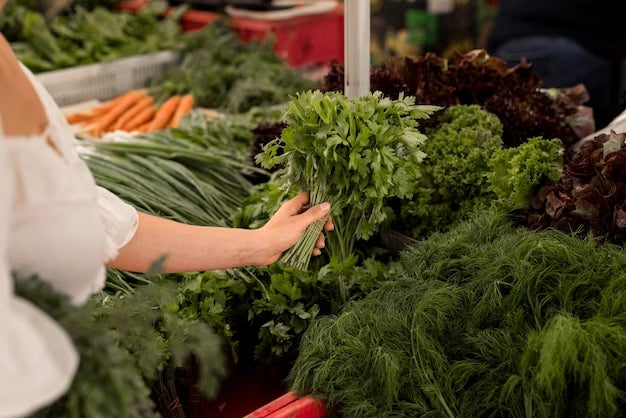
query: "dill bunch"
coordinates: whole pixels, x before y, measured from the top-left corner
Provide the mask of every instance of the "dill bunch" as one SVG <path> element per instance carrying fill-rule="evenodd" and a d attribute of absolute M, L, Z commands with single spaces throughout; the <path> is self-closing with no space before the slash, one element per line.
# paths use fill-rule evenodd
<path fill-rule="evenodd" d="M 386 284 L 363 299 L 347 306 L 339 316 L 319 318 L 311 325 L 302 340 L 299 356 L 289 376 L 290 385 L 297 391 L 322 397 L 338 416 L 361 417 L 396 417 L 415 416 L 438 417 L 618 417 L 626 407 L 626 255 L 619 246 L 603 245 L 592 239 L 581 239 L 553 230 L 538 233 L 514 227 L 504 214 L 490 211 L 474 217 L 445 234 L 436 234 L 420 246 L 406 250 L 402 255 L 402 272 L 396 281 Z"/>

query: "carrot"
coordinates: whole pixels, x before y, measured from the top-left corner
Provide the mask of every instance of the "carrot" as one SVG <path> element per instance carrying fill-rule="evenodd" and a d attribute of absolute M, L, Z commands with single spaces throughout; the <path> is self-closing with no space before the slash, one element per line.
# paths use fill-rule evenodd
<path fill-rule="evenodd" d="M 100 118 L 96 122 L 91 131 L 95 136 L 99 136 L 103 132 L 107 131 L 111 126 L 123 113 L 134 105 L 139 100 L 146 95 L 144 91 L 135 91 L 128 93 L 108 111 Z"/>
<path fill-rule="evenodd" d="M 102 104 L 91 109 L 90 113 L 94 115 L 98 115 L 106 113 L 118 104 L 128 96 L 132 94 L 136 94 L 137 92 L 144 93 L 144 96 L 147 90 L 137 89 L 136 90 L 132 90 L 114 98 Z"/>
<path fill-rule="evenodd" d="M 95 107 L 91 109 L 90 113 L 94 115 L 102 114 L 107 112 L 113 107 L 114 107 L 116 99 L 109 101 L 99 106 Z"/>
<path fill-rule="evenodd" d="M 152 106 L 154 102 L 154 98 L 147 96 L 141 99 L 137 102 L 117 120 L 113 127 L 113 130 L 124 129 L 124 126 L 136 116 L 143 111 L 143 110 Z"/>
<path fill-rule="evenodd" d="M 133 130 L 140 132 L 147 132 L 149 127 L 151 123 L 151 121 L 140 126 Z"/>
<path fill-rule="evenodd" d="M 146 89 L 135 89 L 127 92 L 111 99 L 93 110 L 97 110 L 99 109 L 104 110 L 109 110 L 113 107 L 117 106 L 120 102 L 124 100 L 129 96 L 137 95 L 138 93 L 144 96 L 148 95 Z"/>
<path fill-rule="evenodd" d="M 129 121 L 125 125 L 123 129 L 127 131 L 132 131 L 145 124 L 149 124 L 152 120 L 156 112 L 153 106 L 151 106 L 143 110 Z"/>
<path fill-rule="evenodd" d="M 179 126 L 181 118 L 185 115 L 190 112 L 193 107 L 194 103 L 194 97 L 189 94 L 182 96 L 182 97 L 175 112 L 170 126 L 176 128 Z"/>
<path fill-rule="evenodd" d="M 75 124 L 80 122 L 84 122 L 93 118 L 94 116 L 93 114 L 89 113 L 74 113 L 66 116 L 66 120 L 68 124 Z"/>
<path fill-rule="evenodd" d="M 148 129 L 150 131 L 159 130 L 168 127 L 181 98 L 180 96 L 172 96 L 161 105 L 156 114 L 151 124 Z"/>

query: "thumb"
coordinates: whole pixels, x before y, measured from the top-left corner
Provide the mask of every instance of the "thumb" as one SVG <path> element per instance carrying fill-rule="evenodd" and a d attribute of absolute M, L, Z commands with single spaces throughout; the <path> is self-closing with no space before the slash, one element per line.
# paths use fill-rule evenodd
<path fill-rule="evenodd" d="M 299 215 L 297 215 L 298 221 L 303 223 L 305 227 L 318 220 L 322 220 L 329 215 L 330 211 L 330 204 L 326 202 L 320 204 L 310 208 L 306 211 Z"/>

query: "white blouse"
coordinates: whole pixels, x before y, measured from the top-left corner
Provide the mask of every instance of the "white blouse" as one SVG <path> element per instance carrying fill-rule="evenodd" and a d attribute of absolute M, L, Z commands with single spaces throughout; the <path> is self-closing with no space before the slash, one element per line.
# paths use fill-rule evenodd
<path fill-rule="evenodd" d="M 90 294 L 101 289 L 105 282 L 105 262 L 115 257 L 118 250 L 132 238 L 137 226 L 137 211 L 103 188 L 97 187 L 87 167 L 79 158 L 73 147 L 73 133 L 53 100 L 31 73 L 24 68 L 46 110 L 49 126 L 44 136 L 4 138 L 0 116 L 0 417 L 13 417 L 27 415 L 57 399 L 69 388 L 79 360 L 71 341 L 63 329 L 48 316 L 30 303 L 15 296 L 12 271 L 22 277 L 34 274 L 68 296 L 77 304 L 84 303 Z M 54 149 L 46 141 L 46 137 L 54 144 Z"/>

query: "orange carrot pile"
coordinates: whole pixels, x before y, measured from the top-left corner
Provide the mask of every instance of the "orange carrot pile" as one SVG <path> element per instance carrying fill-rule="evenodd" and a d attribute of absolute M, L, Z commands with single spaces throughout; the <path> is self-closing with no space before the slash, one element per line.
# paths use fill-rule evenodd
<path fill-rule="evenodd" d="M 173 96 L 157 107 L 152 97 L 142 90 L 133 90 L 114 99 L 85 113 L 77 113 L 71 114 L 66 117 L 68 123 L 81 125 L 90 136 L 99 137 L 104 133 L 117 130 L 132 131 L 141 131 L 145 132 L 164 129 L 172 127 L 178 127 L 183 116 L 190 112 L 194 105 L 194 99 L 192 95 Z"/>

